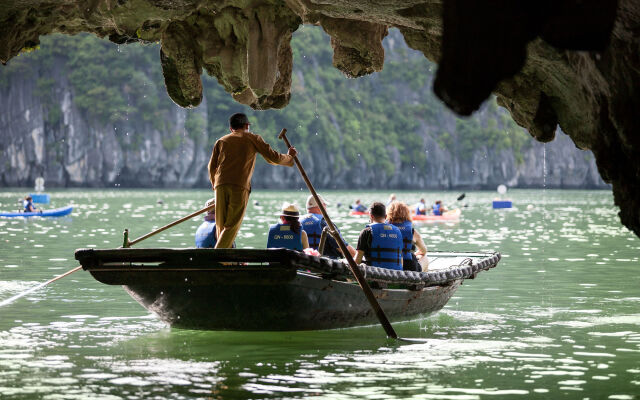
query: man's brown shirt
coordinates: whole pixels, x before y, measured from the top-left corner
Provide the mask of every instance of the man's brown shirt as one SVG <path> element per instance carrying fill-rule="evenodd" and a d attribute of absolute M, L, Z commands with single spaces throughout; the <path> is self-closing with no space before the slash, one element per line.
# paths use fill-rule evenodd
<path fill-rule="evenodd" d="M 225 184 L 233 184 L 251 191 L 251 179 L 255 166 L 256 156 L 259 152 L 269 164 L 278 165 L 293 166 L 293 157 L 286 154 L 282 154 L 275 150 L 258 135 L 243 131 L 233 131 L 233 132 L 217 140 L 214 146 L 211 158 L 208 166 L 210 179 L 213 188 Z"/>

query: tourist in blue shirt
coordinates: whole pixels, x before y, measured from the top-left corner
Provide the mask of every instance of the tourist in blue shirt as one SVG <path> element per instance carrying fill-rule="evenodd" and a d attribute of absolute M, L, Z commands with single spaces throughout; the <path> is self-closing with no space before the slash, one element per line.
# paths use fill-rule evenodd
<path fill-rule="evenodd" d="M 360 234 L 357 247 L 356 263 L 360 264 L 363 260 L 368 265 L 384 268 L 398 270 L 403 270 L 403 237 L 399 228 L 389 223 L 385 222 L 386 216 L 386 208 L 384 204 L 379 202 L 374 202 L 370 207 L 369 212 L 371 224 L 364 229 Z"/>
<path fill-rule="evenodd" d="M 313 196 L 309 195 L 306 202 L 307 214 L 301 221 L 302 226 L 306 233 L 309 239 L 309 247 L 318 250 L 321 236 L 323 231 L 327 224 L 322 215 L 318 204 Z M 331 235 L 327 235 L 322 255 L 331 258 L 338 259 L 344 257 L 336 241 Z M 356 256 L 356 250 L 344 240 L 340 234 L 348 250 L 352 257 Z M 326 208 L 328 204 L 322 196 L 319 196 L 323 206 Z"/>
<path fill-rule="evenodd" d="M 216 230 L 215 213 L 215 208 L 213 208 L 207 212 L 204 217 L 204 221 L 198 228 L 195 235 L 195 244 L 197 248 L 214 248 L 216 244 L 217 240 Z M 215 204 L 215 199 L 211 198 L 205 204 L 205 208 Z"/>

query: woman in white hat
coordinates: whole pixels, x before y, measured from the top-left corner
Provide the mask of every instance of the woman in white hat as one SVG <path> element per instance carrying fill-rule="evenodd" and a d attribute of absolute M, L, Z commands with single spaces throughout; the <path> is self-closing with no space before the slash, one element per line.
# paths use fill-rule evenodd
<path fill-rule="evenodd" d="M 280 223 L 270 226 L 267 244 L 267 248 L 286 248 L 301 251 L 305 248 L 309 247 L 307 234 L 302 228 L 299 219 L 300 214 L 298 209 L 293 203 L 284 203 L 281 212 L 275 215 L 280 216 Z"/>

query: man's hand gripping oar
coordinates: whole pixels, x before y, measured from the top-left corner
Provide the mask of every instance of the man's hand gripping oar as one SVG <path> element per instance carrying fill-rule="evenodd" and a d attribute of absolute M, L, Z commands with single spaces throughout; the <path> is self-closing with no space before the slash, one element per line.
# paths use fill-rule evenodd
<path fill-rule="evenodd" d="M 371 289 L 348 250 L 346 245 L 340 236 L 335 226 L 331 220 L 322 202 L 310 181 L 297 156 L 294 156 L 294 161 L 302 177 L 315 200 L 329 228 L 329 232 L 336 241 L 340 249 L 345 257 L 352 272 L 361 287 L 371 306 L 388 336 L 395 339 L 399 339 L 397 335 L 373 293 Z M 288 148 L 293 147 L 286 136 L 286 129 L 283 129 L 277 138 L 284 140 Z"/>

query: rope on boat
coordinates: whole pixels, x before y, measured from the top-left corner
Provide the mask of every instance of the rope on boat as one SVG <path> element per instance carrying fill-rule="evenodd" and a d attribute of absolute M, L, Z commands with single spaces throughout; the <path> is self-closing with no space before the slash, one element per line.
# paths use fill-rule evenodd
<path fill-rule="evenodd" d="M 458 264 L 450 266 L 449 268 L 422 272 L 395 270 L 370 266 L 363 264 L 359 264 L 359 269 L 365 276 L 367 280 L 377 281 L 389 283 L 394 283 L 431 286 L 445 284 L 452 281 L 460 279 L 473 279 L 480 272 L 495 267 L 501 258 L 500 253 L 494 253 L 475 264 L 471 258 L 467 258 Z M 347 265 L 340 261 L 322 257 L 308 256 L 300 253 L 292 263 L 299 264 L 325 274 L 336 275 L 351 275 Z"/>

